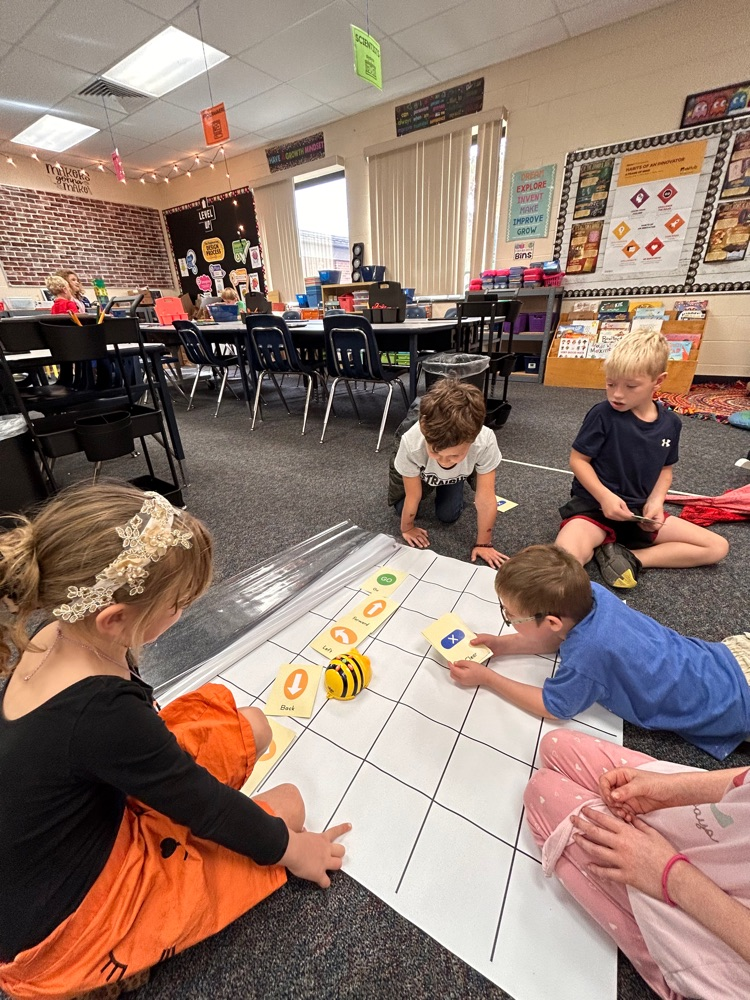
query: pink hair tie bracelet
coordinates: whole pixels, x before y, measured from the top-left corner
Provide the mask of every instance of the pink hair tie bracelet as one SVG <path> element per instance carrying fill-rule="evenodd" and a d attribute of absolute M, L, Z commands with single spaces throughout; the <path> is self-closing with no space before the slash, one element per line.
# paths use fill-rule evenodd
<path fill-rule="evenodd" d="M 662 891 L 662 895 L 665 902 L 673 908 L 677 905 L 671 898 L 668 891 L 667 882 L 669 874 L 673 866 L 678 862 L 682 861 L 691 864 L 690 859 L 681 853 L 677 853 L 670 858 L 666 863 L 663 870 L 661 879 Z"/>

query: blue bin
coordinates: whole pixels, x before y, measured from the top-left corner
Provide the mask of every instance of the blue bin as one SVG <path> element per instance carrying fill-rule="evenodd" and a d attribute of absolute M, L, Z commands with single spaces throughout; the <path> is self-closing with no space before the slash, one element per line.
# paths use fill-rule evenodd
<path fill-rule="evenodd" d="M 363 265 L 360 269 L 363 281 L 369 282 L 373 281 L 380 282 L 384 280 L 385 276 L 386 267 L 382 265 Z"/>
<path fill-rule="evenodd" d="M 321 284 L 336 284 L 340 283 L 341 277 L 341 270 L 320 270 L 318 272 Z"/>
<path fill-rule="evenodd" d="M 309 306 L 308 296 L 304 294 L 296 294 L 296 298 L 299 306 L 302 308 L 308 308 Z"/>

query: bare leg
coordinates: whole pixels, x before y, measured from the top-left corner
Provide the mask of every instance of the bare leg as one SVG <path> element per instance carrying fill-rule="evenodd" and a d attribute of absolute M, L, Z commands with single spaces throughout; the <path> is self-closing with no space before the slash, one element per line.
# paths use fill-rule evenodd
<path fill-rule="evenodd" d="M 655 544 L 648 548 L 637 550 L 635 554 L 644 567 L 681 568 L 715 564 L 724 559 L 729 550 L 729 544 L 723 537 L 703 527 L 676 517 L 668 517 L 656 536 Z"/>
<path fill-rule="evenodd" d="M 248 707 L 238 708 L 238 712 L 246 719 L 252 728 L 256 750 L 256 760 L 260 758 L 270 745 L 272 738 L 272 730 L 265 715 L 260 709 Z"/>
<path fill-rule="evenodd" d="M 289 828 L 296 832 L 300 832 L 304 829 L 305 813 L 304 802 L 300 793 L 295 785 L 286 783 L 267 790 L 253 797 L 254 801 L 266 803 L 272 809 L 275 814 L 283 819 Z"/>
<path fill-rule="evenodd" d="M 591 560 L 595 549 L 602 544 L 607 536 L 605 529 L 592 522 L 581 517 L 575 517 L 567 522 L 559 531 L 555 543 L 569 552 L 584 566 Z"/>

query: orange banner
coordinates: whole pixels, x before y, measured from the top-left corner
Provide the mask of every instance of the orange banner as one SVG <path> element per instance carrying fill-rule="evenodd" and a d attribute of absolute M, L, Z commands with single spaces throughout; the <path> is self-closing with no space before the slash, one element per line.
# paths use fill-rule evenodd
<path fill-rule="evenodd" d="M 201 116 L 206 142 L 208 146 L 226 142 L 229 138 L 229 132 L 225 108 L 223 102 L 210 108 L 201 111 Z"/>

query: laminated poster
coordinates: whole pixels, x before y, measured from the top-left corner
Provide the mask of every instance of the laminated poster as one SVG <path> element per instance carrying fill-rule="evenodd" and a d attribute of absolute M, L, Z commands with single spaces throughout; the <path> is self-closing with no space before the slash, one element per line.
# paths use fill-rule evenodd
<path fill-rule="evenodd" d="M 600 247 L 603 222 L 599 221 L 573 224 L 571 230 L 570 248 L 566 268 L 566 274 L 590 274 L 596 270 Z"/>
<path fill-rule="evenodd" d="M 580 170 L 576 198 L 573 215 L 575 221 L 588 219 L 603 218 L 607 204 L 614 163 L 614 157 L 603 160 L 582 163 Z"/>
<path fill-rule="evenodd" d="M 750 200 L 739 200 L 719 205 L 715 216 L 712 230 L 708 243 L 708 248 L 704 259 L 706 263 L 740 261 L 745 258 L 750 234 Z"/>
<path fill-rule="evenodd" d="M 727 169 L 722 190 L 720 196 L 720 200 L 739 197 L 747 197 L 750 193 L 750 132 L 741 132 L 737 134 Z"/>

